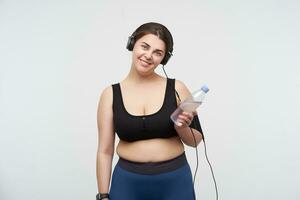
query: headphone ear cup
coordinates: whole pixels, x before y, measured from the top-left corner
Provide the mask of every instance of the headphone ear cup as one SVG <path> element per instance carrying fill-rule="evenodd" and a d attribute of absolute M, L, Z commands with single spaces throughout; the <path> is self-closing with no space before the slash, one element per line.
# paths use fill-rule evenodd
<path fill-rule="evenodd" d="M 165 56 L 164 58 L 161 62 L 162 66 L 163 65 L 167 64 L 168 61 L 172 55 L 171 51 L 170 53 L 169 51 Z"/>
<path fill-rule="evenodd" d="M 128 39 L 128 41 L 126 47 L 129 51 L 132 51 L 133 50 L 134 42 L 134 36 L 131 35 Z"/>

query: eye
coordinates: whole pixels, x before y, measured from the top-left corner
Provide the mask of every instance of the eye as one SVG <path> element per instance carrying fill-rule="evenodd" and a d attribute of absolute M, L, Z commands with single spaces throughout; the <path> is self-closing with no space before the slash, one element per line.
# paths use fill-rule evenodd
<path fill-rule="evenodd" d="M 158 56 L 162 56 L 162 54 L 160 52 L 156 52 L 157 57 Z"/>
<path fill-rule="evenodd" d="M 147 49 L 147 46 L 145 45 L 141 45 L 143 49 Z"/>

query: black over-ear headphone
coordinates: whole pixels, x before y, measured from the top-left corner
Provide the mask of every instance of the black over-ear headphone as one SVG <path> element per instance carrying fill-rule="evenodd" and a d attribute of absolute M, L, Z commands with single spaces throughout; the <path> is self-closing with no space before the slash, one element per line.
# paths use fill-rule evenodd
<path fill-rule="evenodd" d="M 132 51 L 135 43 L 136 42 L 135 39 L 135 35 L 137 34 L 133 33 L 130 37 L 129 35 L 128 41 L 126 47 L 129 51 Z M 161 62 L 160 64 L 165 65 L 173 54 L 172 55 L 172 51 L 168 51 L 165 55 L 165 56 Z"/>

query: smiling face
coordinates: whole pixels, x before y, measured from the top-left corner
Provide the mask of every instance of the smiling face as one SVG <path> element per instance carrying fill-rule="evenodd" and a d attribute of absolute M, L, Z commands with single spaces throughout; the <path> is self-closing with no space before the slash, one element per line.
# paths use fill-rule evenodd
<path fill-rule="evenodd" d="M 132 61 L 134 66 L 140 73 L 145 74 L 151 74 L 159 64 L 160 64 L 164 57 L 165 53 L 165 44 L 163 40 L 162 40 L 157 36 L 153 34 L 147 34 L 142 37 L 138 39 L 135 43 L 133 50 L 132 57 Z"/>

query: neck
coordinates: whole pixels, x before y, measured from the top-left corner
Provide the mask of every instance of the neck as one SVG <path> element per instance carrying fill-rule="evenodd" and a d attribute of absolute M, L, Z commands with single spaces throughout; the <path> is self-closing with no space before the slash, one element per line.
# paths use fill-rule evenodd
<path fill-rule="evenodd" d="M 132 66 L 129 73 L 128 74 L 125 79 L 126 80 L 133 83 L 139 83 L 139 84 L 143 83 L 147 83 L 156 81 L 162 78 L 161 77 L 161 76 L 154 72 L 154 71 L 151 73 L 146 75 L 142 75 L 137 72 L 133 66 Z"/>

